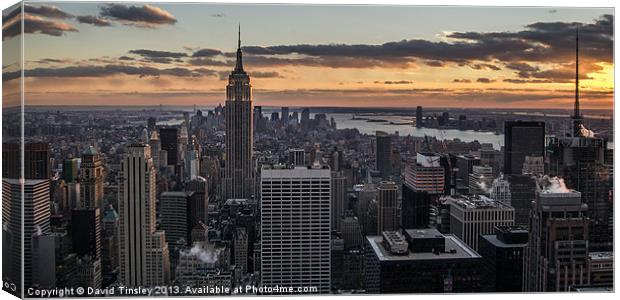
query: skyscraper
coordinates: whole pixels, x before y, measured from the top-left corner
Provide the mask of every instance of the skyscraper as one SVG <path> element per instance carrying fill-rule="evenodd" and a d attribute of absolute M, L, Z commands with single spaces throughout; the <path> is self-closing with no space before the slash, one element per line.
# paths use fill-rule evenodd
<path fill-rule="evenodd" d="M 542 183 L 535 202 L 530 210 L 529 237 L 528 245 L 525 252 L 524 267 L 524 292 L 565 292 L 570 290 L 571 286 L 587 283 L 589 277 L 587 265 L 588 255 L 588 230 L 590 221 L 587 216 L 588 206 L 581 201 L 581 194 L 576 191 L 566 189 L 559 181 L 548 185 Z"/>
<path fill-rule="evenodd" d="M 252 89 L 250 83 L 250 78 L 243 68 L 240 34 L 239 30 L 238 46 L 235 69 L 231 72 L 226 90 L 225 120 L 226 130 L 226 158 L 224 174 L 224 198 L 247 199 L 251 198 L 254 192 L 253 147 L 253 128 Z"/>
<path fill-rule="evenodd" d="M 505 121 L 504 160 L 504 174 L 514 175 L 522 175 L 523 165 L 526 156 L 538 156 L 545 157 L 545 123 L 538 121 Z"/>
<path fill-rule="evenodd" d="M 484 196 L 451 196 L 444 198 L 449 206 L 450 205 L 449 211 L 450 215 L 450 232 L 454 234 L 473 249 L 478 252 L 479 235 L 489 234 L 493 234 L 496 226 L 510 226 L 514 225 L 514 208 L 501 202 L 490 199 Z"/>
<path fill-rule="evenodd" d="M 289 120 L 289 107 L 281 107 L 281 119 L 283 124 L 288 124 Z"/>
<path fill-rule="evenodd" d="M 9 260 L 5 262 L 8 273 L 2 277 L 7 278 L 20 287 L 22 270 L 24 275 L 23 284 L 27 288 L 37 283 L 33 281 L 33 236 L 48 233 L 50 229 L 50 218 L 51 212 L 50 207 L 49 180 L 31 179 L 21 180 L 8 178 L 3 180 L 3 220 L 4 224 L 3 233 L 9 235 L 8 244 L 3 242 L 3 253 L 8 253 Z"/>
<path fill-rule="evenodd" d="M 63 164 L 62 177 L 67 183 L 71 183 L 75 182 L 78 178 L 79 163 L 79 159 L 75 158 L 69 158 L 64 160 Z"/>
<path fill-rule="evenodd" d="M 613 227 L 612 223 L 613 215 L 613 204 L 608 197 L 613 189 L 613 165 L 604 162 L 610 158 L 605 154 L 608 150 L 607 141 L 603 138 L 597 137 L 594 133 L 583 126 L 583 120 L 580 112 L 579 99 L 578 48 L 576 48 L 576 62 L 574 111 L 571 119 L 573 127 L 572 136 L 549 137 L 547 147 L 549 161 L 548 175 L 563 177 L 567 186 L 580 192 L 582 201 L 588 206 L 588 215 L 592 223 L 589 238 L 589 246 L 596 251 L 611 251 L 613 247 Z"/>
<path fill-rule="evenodd" d="M 177 128 L 171 127 L 163 127 L 159 129 L 159 135 L 161 143 L 161 150 L 165 150 L 167 154 L 167 164 L 173 166 L 177 165 L 178 159 L 178 145 L 179 147 L 178 139 L 179 133 Z"/>
<path fill-rule="evenodd" d="M 144 285 L 149 286 L 167 283 L 169 276 L 169 262 L 168 251 L 164 233 L 156 230 L 156 177 L 153 165 L 150 146 L 143 144 L 130 144 L 125 147 L 125 153 L 121 165 L 121 180 L 119 188 L 119 198 L 118 202 L 120 219 L 119 230 L 121 272 L 120 273 L 120 282 L 127 286 L 139 286 Z"/>
<path fill-rule="evenodd" d="M 331 174 L 329 168 L 317 166 L 313 167 L 278 168 L 265 165 L 261 171 L 261 223 L 261 275 L 262 285 L 272 287 L 277 285 L 286 287 L 313 286 L 318 287 L 318 293 L 328 293 L 330 289 L 331 278 L 331 242 L 330 226 Z"/>
<path fill-rule="evenodd" d="M 433 198 L 436 198 L 443 193 L 445 184 L 445 172 L 440 163 L 440 156 L 432 153 L 416 153 L 416 159 L 406 163 L 405 168 L 405 179 L 402 188 L 402 204 L 401 217 L 402 227 L 406 229 L 417 228 L 428 228 L 430 217 L 431 203 Z"/>
<path fill-rule="evenodd" d="M 523 259 L 524 253 L 528 240 L 528 234 L 527 227 L 523 226 L 497 226 L 493 234 L 483 235 L 479 235 L 479 248 L 478 252 L 483 258 L 482 270 L 483 280 L 483 292 L 522 292 L 523 266 Z"/>
<path fill-rule="evenodd" d="M 104 274 L 108 272 L 113 272 L 119 267 L 119 235 L 118 233 L 120 217 L 111 204 L 103 211 L 102 222 L 102 271 Z"/>
<path fill-rule="evenodd" d="M 80 256 L 90 256 L 95 259 L 98 259 L 102 257 L 102 228 L 101 217 L 99 208 L 95 208 L 91 209 L 76 209 L 72 210 L 71 223 L 71 234 L 73 251 Z"/>
<path fill-rule="evenodd" d="M 376 157 L 376 168 L 381 174 L 382 178 L 386 179 L 390 176 L 392 171 L 391 160 L 392 151 L 391 138 L 386 132 L 381 131 L 377 131 L 375 145 L 376 149 L 375 153 Z"/>
<path fill-rule="evenodd" d="M 21 162 L 23 162 L 24 179 L 49 179 L 51 174 L 50 171 L 50 146 L 48 143 L 38 142 L 24 143 L 24 157 L 21 156 L 21 144 L 17 143 L 3 143 L 3 163 L 7 165 L 3 167 L 3 178 L 21 178 Z"/>
<path fill-rule="evenodd" d="M 332 205 L 331 209 L 332 217 L 332 229 L 334 230 L 341 231 L 341 225 L 347 205 L 346 180 L 342 172 L 332 172 L 332 187 L 331 185 L 332 193 Z"/>
<path fill-rule="evenodd" d="M 236 227 L 233 235 L 234 243 L 234 263 L 241 280 L 245 275 L 248 269 L 248 256 L 249 252 L 248 235 L 246 228 L 242 227 Z"/>
<path fill-rule="evenodd" d="M 161 146 L 161 142 L 159 138 L 159 134 L 156 128 L 154 128 L 151 132 L 149 140 L 149 144 L 151 147 L 153 162 L 156 168 L 158 168 L 162 166 L 165 166 L 161 163 L 161 159 L 160 157 L 162 150 Z"/>
<path fill-rule="evenodd" d="M 100 155 L 94 147 L 90 146 L 82 153 L 82 160 L 81 167 L 82 171 L 80 177 L 80 183 L 81 201 L 84 207 L 84 208 L 91 209 L 99 208 L 100 212 L 103 212 L 104 206 L 103 200 L 104 168 Z"/>
<path fill-rule="evenodd" d="M 422 191 L 431 194 L 440 194 L 444 191 L 445 179 L 445 173 L 444 169 L 440 164 L 440 156 L 432 153 L 416 153 L 416 159 L 408 162 L 405 167 L 405 184 L 415 191 Z"/>
<path fill-rule="evenodd" d="M 417 128 L 421 128 L 424 126 L 423 115 L 423 111 L 422 106 L 417 106 L 416 111 L 416 126 Z"/>
<path fill-rule="evenodd" d="M 384 231 L 393 231 L 398 230 L 399 226 L 398 201 L 398 187 L 393 181 L 382 181 L 377 188 L 378 216 L 377 234 L 379 235 Z"/>

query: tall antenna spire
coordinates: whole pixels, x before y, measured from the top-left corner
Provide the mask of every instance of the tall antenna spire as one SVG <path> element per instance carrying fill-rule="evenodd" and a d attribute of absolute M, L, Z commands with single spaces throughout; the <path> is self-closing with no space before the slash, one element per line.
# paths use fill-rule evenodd
<path fill-rule="evenodd" d="M 236 65 L 234 71 L 235 72 L 239 73 L 243 73 L 244 72 L 243 68 L 242 57 L 241 45 L 240 30 L 240 25 L 239 23 L 238 32 L 238 43 L 237 56 Z"/>
<path fill-rule="evenodd" d="M 580 111 L 579 94 L 579 26 L 578 23 L 576 27 L 575 48 L 576 61 L 575 70 L 575 93 L 574 112 L 572 117 L 573 121 L 573 136 L 579 136 L 581 128 L 582 123 L 582 119 Z"/>
<path fill-rule="evenodd" d="M 579 96 L 579 27 L 577 24 L 576 31 L 576 59 L 575 80 L 575 97 L 574 112 L 574 116 L 576 117 L 580 117 Z"/>

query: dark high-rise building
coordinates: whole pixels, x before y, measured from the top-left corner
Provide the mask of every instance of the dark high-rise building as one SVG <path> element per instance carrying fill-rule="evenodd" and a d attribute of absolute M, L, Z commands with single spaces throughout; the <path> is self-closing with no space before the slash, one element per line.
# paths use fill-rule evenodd
<path fill-rule="evenodd" d="M 418 229 L 428 228 L 430 223 L 431 195 L 425 191 L 416 191 L 406 184 L 403 184 L 402 189 L 402 198 L 401 219 L 402 227 L 406 229 L 411 229 L 420 228 Z"/>
<path fill-rule="evenodd" d="M 308 108 L 303 108 L 301 112 L 300 123 L 302 128 L 307 129 L 310 127 L 310 109 Z"/>
<path fill-rule="evenodd" d="M 545 123 L 538 121 L 505 121 L 504 160 L 504 174 L 510 175 L 514 174 L 518 175 L 522 174 L 523 165 L 526 156 L 538 156 L 545 157 Z"/>
<path fill-rule="evenodd" d="M 590 222 L 587 216 L 588 206 L 581 201 L 581 196 L 579 192 L 562 188 L 560 182 L 549 181 L 549 183 L 542 182 L 535 201 L 530 211 L 529 238 L 525 253 L 524 264 L 524 292 L 568 292 L 572 286 L 586 283 L 590 275 L 588 271 L 587 262 L 589 255 L 588 239 Z"/>
<path fill-rule="evenodd" d="M 163 127 L 159 129 L 159 136 L 161 143 L 161 150 L 165 150 L 167 154 L 167 161 L 168 165 L 175 166 L 178 161 L 178 151 L 179 153 L 178 147 L 179 145 L 178 140 L 179 132 L 178 128 L 170 127 Z"/>
<path fill-rule="evenodd" d="M 78 176 L 78 166 L 79 160 L 76 158 L 69 158 L 64 161 L 63 164 L 62 176 L 66 183 L 72 183 L 76 181 Z"/>
<path fill-rule="evenodd" d="M 166 232 L 166 241 L 171 249 L 175 252 L 179 249 L 189 244 L 191 239 L 190 234 L 194 224 L 191 223 L 190 216 L 191 210 L 190 212 L 191 195 L 186 192 L 163 192 L 160 196 L 159 206 L 160 208 L 160 229 Z"/>
<path fill-rule="evenodd" d="M 226 159 L 224 173 L 224 198 L 247 199 L 251 198 L 254 193 L 254 173 L 252 153 L 253 153 L 253 122 L 252 99 L 252 88 L 250 82 L 250 77 L 243 69 L 240 35 L 239 31 L 239 36 L 236 63 L 234 70 L 230 73 L 226 93 L 225 118 L 226 132 Z"/>
<path fill-rule="evenodd" d="M 347 198 L 346 179 L 343 174 L 343 172 L 332 172 L 331 181 L 331 195 L 332 199 L 331 204 L 331 220 L 332 230 L 340 231 L 342 222 L 347 205 Z"/>
<path fill-rule="evenodd" d="M 25 143 L 23 162 L 25 179 L 49 179 L 51 174 L 50 171 L 50 147 L 49 143 L 35 142 L 33 143 Z M 20 143 L 3 143 L 3 178 L 21 178 L 21 164 Z"/>
<path fill-rule="evenodd" d="M 391 137 L 385 132 L 381 131 L 377 131 L 375 145 L 376 149 L 375 153 L 376 157 L 376 169 L 381 173 L 381 177 L 385 179 L 391 175 L 392 169 L 391 158 L 392 152 Z"/>
<path fill-rule="evenodd" d="M 607 143 L 604 139 L 585 137 L 556 137 L 549 139 L 548 147 L 549 159 L 549 174 L 553 176 L 559 176 L 563 178 L 567 186 L 580 192 L 583 202 L 588 205 L 588 215 L 592 222 L 590 246 L 596 247 L 596 251 L 610 251 L 613 247 L 613 233 L 610 229 L 613 205 L 609 195 L 613 188 L 613 167 L 604 162 L 604 155 Z"/>
<path fill-rule="evenodd" d="M 419 128 L 423 127 L 424 125 L 423 117 L 423 113 L 422 106 L 417 106 L 416 111 L 416 127 Z"/>
<path fill-rule="evenodd" d="M 102 258 L 102 238 L 101 217 L 99 208 L 92 209 L 76 209 L 72 210 L 71 223 L 71 234 L 73 251 L 80 256 L 84 256 L 88 255 L 96 259 Z"/>
<path fill-rule="evenodd" d="M 404 231 L 404 236 L 398 232 L 386 232 L 381 236 L 366 236 L 365 288 L 368 293 L 451 293 L 479 292 L 481 288 L 481 257 L 463 242 L 453 235 L 444 235 L 435 229 L 413 229 Z"/>
<path fill-rule="evenodd" d="M 522 292 L 523 266 L 523 256 L 528 240 L 528 231 L 526 226 L 499 226 L 495 228 L 495 233 L 488 235 L 480 235 L 478 252 L 483 258 L 482 268 L 483 284 L 482 292 Z"/>
<path fill-rule="evenodd" d="M 289 120 L 289 108 L 287 107 L 281 107 L 281 119 L 284 124 L 288 124 Z"/>
<path fill-rule="evenodd" d="M 531 202 L 535 200 L 536 194 L 536 179 L 530 175 L 508 175 L 506 178 L 509 184 L 510 196 L 510 206 L 514 207 L 515 219 L 515 225 L 527 225 L 529 221 L 529 213 L 531 206 Z"/>
<path fill-rule="evenodd" d="M 377 188 L 377 234 L 380 234 L 384 231 L 391 231 L 398 230 L 399 226 L 398 201 L 398 187 L 393 181 L 382 181 Z"/>

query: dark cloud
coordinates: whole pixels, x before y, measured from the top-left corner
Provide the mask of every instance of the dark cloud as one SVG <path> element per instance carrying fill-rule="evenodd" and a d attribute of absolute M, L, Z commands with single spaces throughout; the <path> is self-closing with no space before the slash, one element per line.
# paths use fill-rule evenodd
<path fill-rule="evenodd" d="M 521 62 L 511 62 L 506 64 L 505 63 L 505 67 L 509 69 L 514 70 L 521 72 L 535 72 L 539 70 L 539 68 L 535 66 L 533 66 L 527 63 Z"/>
<path fill-rule="evenodd" d="M 179 67 L 162 69 L 145 66 L 132 66 L 126 65 L 112 64 L 110 65 L 97 66 L 95 65 L 75 66 L 56 68 L 37 68 L 24 70 L 25 77 L 99 77 L 122 74 L 129 75 L 136 75 L 140 77 L 156 77 L 164 75 L 180 77 L 200 77 L 205 75 L 205 69 L 193 70 Z M 19 71 L 3 73 L 3 81 L 14 79 L 19 77 Z"/>
<path fill-rule="evenodd" d="M 139 49 L 137 50 L 132 50 L 128 52 L 130 53 L 139 55 L 143 57 L 156 58 L 177 58 L 186 57 L 187 55 L 186 53 L 178 52 L 163 51 L 153 50 L 143 49 Z"/>
<path fill-rule="evenodd" d="M 105 19 L 98 16 L 88 15 L 85 15 L 81 16 L 77 16 L 76 19 L 78 22 L 92 25 L 102 27 L 111 26 L 112 24 L 111 22 Z"/>
<path fill-rule="evenodd" d="M 37 63 L 46 64 L 63 63 L 67 62 L 67 60 L 63 59 L 48 58 L 44 58 L 44 59 L 37 60 Z"/>
<path fill-rule="evenodd" d="M 132 57 L 126 56 L 121 56 L 117 59 L 121 60 L 130 61 L 136 60 Z"/>
<path fill-rule="evenodd" d="M 191 59 L 187 62 L 192 65 L 197 66 L 229 66 L 233 62 L 226 62 L 215 60 L 208 58 L 194 58 L 196 59 Z"/>
<path fill-rule="evenodd" d="M 211 57 L 224 54 L 220 51 L 221 50 L 204 48 L 196 51 L 191 55 L 194 57 Z"/>
<path fill-rule="evenodd" d="M 170 13 L 158 7 L 147 4 L 140 6 L 129 6 L 121 4 L 110 4 L 101 7 L 100 16 L 107 17 L 113 19 L 125 24 L 140 27 L 154 28 L 164 25 L 172 25 L 177 23 L 177 19 Z"/>
<path fill-rule="evenodd" d="M 538 79 L 531 80 L 517 79 L 504 79 L 503 82 L 506 82 L 516 84 L 535 83 L 550 83 L 553 81 L 546 79 L 542 80 Z"/>
<path fill-rule="evenodd" d="M 551 82 L 562 83 L 567 83 L 574 82 L 575 76 L 575 69 L 568 66 L 558 68 L 545 70 L 523 71 L 517 72 L 519 77 L 525 79 L 535 79 L 550 80 Z M 581 79 L 592 79 L 591 77 L 585 74 L 587 72 L 580 72 L 579 77 Z"/>
<path fill-rule="evenodd" d="M 374 81 L 375 84 L 385 84 L 389 85 L 406 84 L 412 84 L 413 82 L 414 81 L 400 80 L 398 81 Z"/>
<path fill-rule="evenodd" d="M 175 62 L 175 60 L 171 58 L 167 57 L 149 57 L 145 58 L 141 61 L 148 62 L 163 64 L 170 64 L 174 62 Z"/>
<path fill-rule="evenodd" d="M 259 71 L 255 71 L 248 74 L 252 77 L 261 78 L 285 78 L 277 72 L 273 71 L 263 72 Z"/>
<path fill-rule="evenodd" d="M 458 83 L 471 83 L 471 80 L 467 79 L 453 79 L 453 81 L 451 82 Z"/>
<path fill-rule="evenodd" d="M 28 14 L 37 15 L 44 17 L 58 19 L 68 19 L 73 18 L 73 15 L 65 12 L 54 6 L 46 5 L 34 6 L 27 4 L 24 7 L 24 12 Z"/>
<path fill-rule="evenodd" d="M 491 83 L 495 81 L 496 80 L 494 80 L 487 78 L 478 78 L 476 81 L 480 83 Z"/>
<path fill-rule="evenodd" d="M 475 64 L 460 64 L 460 66 L 467 66 L 473 69 L 478 70 L 487 70 L 498 71 L 502 69 L 497 66 L 492 64 L 484 63 L 479 63 Z"/>
<path fill-rule="evenodd" d="M 258 67 L 287 66 L 329 67 L 327 68 L 375 68 L 379 67 L 400 68 L 405 68 L 409 67 L 413 64 L 413 60 L 409 60 L 395 57 L 380 59 L 365 57 L 336 57 L 338 56 L 292 58 L 276 56 L 254 55 L 247 55 L 243 57 L 245 65 Z M 230 60 L 227 64 L 234 65 L 234 60 Z"/>
<path fill-rule="evenodd" d="M 502 70 L 498 64 L 519 63 L 564 63 L 574 60 L 575 36 L 575 28 L 579 23 L 565 22 L 537 22 L 525 26 L 524 30 L 513 32 L 456 32 L 446 36 L 451 40 L 437 42 L 418 39 L 395 41 L 377 45 L 351 44 L 321 44 L 317 45 L 303 44 L 296 45 L 250 46 L 243 47 L 244 52 L 259 58 L 253 58 L 257 63 L 277 65 L 286 64 L 306 65 L 310 66 L 319 65 L 329 66 L 335 62 L 334 67 L 359 66 L 346 58 L 353 58 L 363 64 L 370 63 L 367 67 L 396 67 L 398 60 L 403 67 L 411 64 L 417 59 L 424 59 L 426 64 L 432 66 L 449 63 L 470 67 L 477 70 Z M 603 15 L 599 19 L 580 25 L 580 54 L 584 63 L 591 64 L 598 62 L 613 62 L 613 15 Z M 285 58 L 286 55 L 301 55 L 301 58 Z"/>
<path fill-rule="evenodd" d="M 23 18 L 24 24 L 24 28 L 23 32 L 27 34 L 39 33 L 54 36 L 61 36 L 66 32 L 77 32 L 78 30 L 69 24 L 59 21 L 44 19 L 40 17 L 31 15 L 27 15 Z M 8 24 L 3 24 L 3 39 L 5 39 L 19 35 L 22 32 L 20 18 L 10 20 Z"/>

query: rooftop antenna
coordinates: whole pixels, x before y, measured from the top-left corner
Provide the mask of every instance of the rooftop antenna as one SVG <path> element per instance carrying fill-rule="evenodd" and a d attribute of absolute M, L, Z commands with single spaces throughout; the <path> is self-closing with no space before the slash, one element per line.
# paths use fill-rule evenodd
<path fill-rule="evenodd" d="M 582 119 L 580 111 L 579 94 L 579 25 L 576 25 L 575 50 L 576 61 L 575 72 L 575 95 L 574 110 L 572 118 L 573 120 L 573 136 L 578 136 L 581 128 L 582 123 Z"/>

